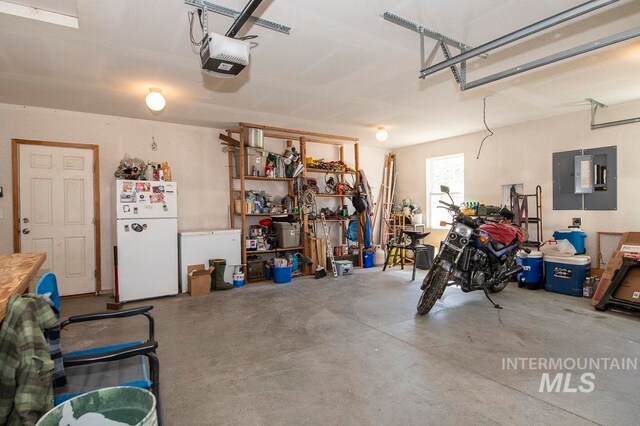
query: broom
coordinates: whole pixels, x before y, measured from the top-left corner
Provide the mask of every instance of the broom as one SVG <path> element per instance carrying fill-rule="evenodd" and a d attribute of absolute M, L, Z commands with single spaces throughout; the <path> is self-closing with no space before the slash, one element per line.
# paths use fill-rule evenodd
<path fill-rule="evenodd" d="M 314 245 L 315 243 L 315 254 L 317 265 L 318 265 L 315 272 L 315 279 L 320 279 L 326 277 L 326 272 L 324 268 L 320 265 L 319 260 L 319 256 L 318 239 L 316 235 Z M 314 232 L 316 229 L 316 223 L 314 220 Z"/>

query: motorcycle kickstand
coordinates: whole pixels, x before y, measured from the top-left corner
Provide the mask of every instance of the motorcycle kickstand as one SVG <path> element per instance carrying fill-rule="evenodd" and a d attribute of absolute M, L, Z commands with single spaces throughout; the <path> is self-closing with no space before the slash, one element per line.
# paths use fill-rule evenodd
<path fill-rule="evenodd" d="M 483 286 L 483 290 L 486 297 L 493 305 L 494 308 L 497 309 L 503 309 L 502 307 L 494 302 L 493 301 L 489 295 L 487 288 L 487 286 Z"/>

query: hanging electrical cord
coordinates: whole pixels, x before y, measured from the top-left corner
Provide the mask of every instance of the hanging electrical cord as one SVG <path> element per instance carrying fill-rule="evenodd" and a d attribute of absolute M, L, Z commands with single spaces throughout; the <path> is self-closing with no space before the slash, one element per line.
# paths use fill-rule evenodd
<path fill-rule="evenodd" d="M 485 141 L 485 140 L 494 135 L 494 133 L 488 126 L 486 120 L 486 98 L 487 97 L 483 98 L 483 119 L 484 125 L 486 129 L 490 134 L 485 136 L 482 141 L 477 155 L 477 159 L 479 159 L 482 148 Z"/>
<path fill-rule="evenodd" d="M 197 9 L 198 18 L 203 36 L 199 42 L 196 42 L 193 35 L 193 24 L 195 16 L 195 11 L 187 11 L 189 23 L 189 34 L 191 43 L 195 46 L 201 46 L 203 42 L 206 35 L 204 33 L 204 24 L 202 18 L 202 13 L 203 13 L 202 9 Z"/>

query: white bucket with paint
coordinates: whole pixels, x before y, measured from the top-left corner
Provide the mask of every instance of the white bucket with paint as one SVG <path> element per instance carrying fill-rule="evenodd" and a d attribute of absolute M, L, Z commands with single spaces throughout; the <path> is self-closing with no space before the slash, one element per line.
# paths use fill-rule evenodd
<path fill-rule="evenodd" d="M 144 389 L 133 387 L 120 386 L 106 388 L 86 393 L 70 399 L 59 405 L 48 412 L 37 422 L 36 426 L 157 426 L 156 399 L 152 393 Z"/>

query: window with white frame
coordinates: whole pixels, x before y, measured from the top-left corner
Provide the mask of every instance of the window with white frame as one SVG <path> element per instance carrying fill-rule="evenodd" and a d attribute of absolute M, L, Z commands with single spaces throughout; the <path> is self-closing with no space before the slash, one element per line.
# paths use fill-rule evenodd
<path fill-rule="evenodd" d="M 447 195 L 441 191 L 440 186 L 444 185 L 449 187 L 451 195 L 456 205 L 460 205 L 464 200 L 464 153 L 450 155 L 430 158 L 426 159 L 427 217 L 427 223 L 430 228 L 440 229 L 444 228 L 440 225 L 441 221 L 451 222 L 451 216 L 448 211 L 437 207 L 442 205 L 437 201 L 442 200 L 450 203 L 451 201 Z"/>

